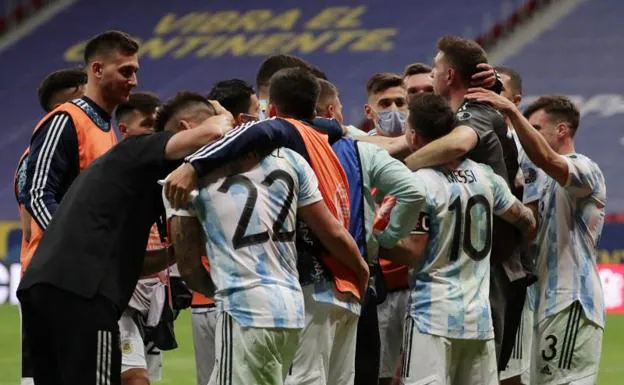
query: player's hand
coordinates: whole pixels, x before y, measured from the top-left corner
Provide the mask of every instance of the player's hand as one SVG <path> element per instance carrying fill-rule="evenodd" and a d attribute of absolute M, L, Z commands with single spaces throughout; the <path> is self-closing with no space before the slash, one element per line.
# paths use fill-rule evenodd
<path fill-rule="evenodd" d="M 477 65 L 477 69 L 480 71 L 473 75 L 471 79 L 471 87 L 482 87 L 488 89 L 493 86 L 496 82 L 496 75 L 493 67 L 487 63 L 481 63 Z"/>
<path fill-rule="evenodd" d="M 504 97 L 493 92 L 482 88 L 470 88 L 465 96 L 466 99 L 471 100 L 487 103 L 491 105 L 495 108 L 503 113 L 509 113 L 515 110 L 516 108 L 513 102 Z"/>
<path fill-rule="evenodd" d="M 213 119 L 220 121 L 220 124 L 223 124 L 223 134 L 224 134 L 231 130 L 234 126 L 235 121 L 233 115 L 227 110 L 217 101 L 213 100 L 209 100 L 209 101 L 215 109 L 216 113 L 214 117 L 208 119 Z"/>
<path fill-rule="evenodd" d="M 164 187 L 165 195 L 171 204 L 173 208 L 180 209 L 185 209 L 190 199 L 190 193 L 196 188 L 197 182 L 197 174 L 192 165 L 188 163 L 184 163 L 170 174 L 165 182 Z"/>

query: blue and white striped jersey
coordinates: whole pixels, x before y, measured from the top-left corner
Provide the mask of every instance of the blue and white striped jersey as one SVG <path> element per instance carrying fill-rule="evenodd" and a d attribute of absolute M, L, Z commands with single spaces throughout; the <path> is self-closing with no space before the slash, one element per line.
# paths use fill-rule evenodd
<path fill-rule="evenodd" d="M 604 221 L 606 198 L 606 187 L 604 177 L 598 165 L 584 155 L 574 153 L 563 156 L 568 164 L 569 176 L 566 184 L 562 187 L 552 178 L 547 175 L 540 191 L 539 212 L 539 228 L 536 241 L 537 247 L 537 271 L 538 279 L 536 290 L 537 323 L 564 310 L 575 301 L 580 301 L 587 318 L 599 326 L 604 328 L 605 316 L 605 309 L 603 292 L 596 261 L 596 247 L 599 241 Z"/>
<path fill-rule="evenodd" d="M 494 337 L 489 303 L 490 255 L 492 243 L 492 214 L 506 212 L 517 199 L 512 194 L 505 180 L 493 172 L 490 167 L 467 159 L 454 168 L 423 169 L 414 173 L 415 184 L 426 191 L 426 201 L 420 209 L 420 217 L 428 218 L 428 229 L 429 237 L 422 265 L 410 270 L 410 284 L 411 294 L 409 312 L 420 332 L 449 338 L 486 340 Z"/>
<path fill-rule="evenodd" d="M 228 313 L 244 327 L 285 328 L 302 328 L 305 322 L 303 296 L 299 282 L 297 268 L 297 251 L 295 245 L 296 215 L 297 209 L 322 200 L 315 174 L 302 156 L 290 149 L 280 148 L 263 158 L 259 163 L 253 162 L 248 166 L 240 162 L 235 174 L 224 176 L 218 172 L 207 175 L 199 181 L 199 193 L 192 202 L 206 235 L 206 250 L 210 265 L 210 273 L 216 287 L 215 300 L 219 309 Z"/>

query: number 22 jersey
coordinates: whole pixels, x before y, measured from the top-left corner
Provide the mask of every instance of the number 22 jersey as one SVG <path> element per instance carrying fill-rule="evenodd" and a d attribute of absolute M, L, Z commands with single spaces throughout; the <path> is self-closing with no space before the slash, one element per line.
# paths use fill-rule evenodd
<path fill-rule="evenodd" d="M 409 279 L 411 294 L 409 313 L 420 332 L 449 338 L 486 340 L 494 337 L 489 302 L 490 253 L 492 244 L 492 214 L 505 212 L 516 201 L 503 178 L 495 174 L 490 167 L 466 159 L 455 168 L 422 169 L 414 173 L 415 182 L 425 191 L 426 198 L 420 210 L 420 218 L 426 218 L 424 229 L 430 234 L 422 262 L 418 267 L 411 269 Z"/>
<path fill-rule="evenodd" d="M 204 229 L 206 237 L 206 249 L 211 269 L 211 276 L 216 287 L 215 299 L 219 309 L 228 313 L 241 325 L 247 327 L 282 328 L 301 328 L 305 325 L 303 297 L 298 278 L 295 239 L 297 209 L 322 200 L 316 177 L 308 163 L 297 152 L 280 147 L 255 165 L 227 177 L 211 174 L 199 181 L 200 189 L 192 204 Z"/>

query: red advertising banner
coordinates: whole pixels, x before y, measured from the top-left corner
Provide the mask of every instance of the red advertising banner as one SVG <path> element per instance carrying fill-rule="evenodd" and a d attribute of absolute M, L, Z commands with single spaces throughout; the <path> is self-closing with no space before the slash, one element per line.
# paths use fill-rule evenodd
<path fill-rule="evenodd" d="M 624 264 L 599 264 L 599 270 L 604 292 L 605 300 L 605 305 L 608 313 L 624 313 Z"/>

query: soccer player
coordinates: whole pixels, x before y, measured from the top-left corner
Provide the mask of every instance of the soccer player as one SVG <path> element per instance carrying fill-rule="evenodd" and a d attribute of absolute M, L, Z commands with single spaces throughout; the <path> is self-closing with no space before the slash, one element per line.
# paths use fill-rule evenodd
<path fill-rule="evenodd" d="M 206 247 L 210 263 L 210 275 L 216 287 L 215 299 L 219 309 L 216 340 L 217 359 L 210 383 L 249 384 L 253 383 L 282 384 L 298 346 L 299 334 L 305 323 L 303 296 L 297 273 L 297 254 L 295 244 L 296 218 L 300 217 L 318 237 L 329 252 L 340 257 L 340 261 L 356 269 L 361 265 L 361 257 L 355 243 L 347 231 L 332 215 L 322 199 L 317 180 L 311 168 L 302 156 L 290 149 L 280 148 L 267 155 L 255 153 L 228 164 L 203 177 L 199 182 L 199 195 L 193 202 L 198 218 L 179 217 L 186 214 L 178 211 L 171 224 L 175 249 L 180 259 L 178 263 L 183 276 L 192 287 L 211 296 L 210 281 L 201 265 L 201 258 Z M 173 101 L 162 108 L 157 125 L 171 129 L 178 127 L 175 116 L 186 112 Z M 283 115 L 277 106 L 276 114 Z"/>
<path fill-rule="evenodd" d="M 39 103 L 46 113 L 49 113 L 61 104 L 83 96 L 85 85 L 87 81 L 87 74 L 81 69 L 61 69 L 50 74 L 45 77 L 38 89 L 38 95 Z M 16 197 L 19 207 L 22 231 L 22 259 L 27 251 L 27 244 L 30 240 L 31 232 L 31 222 L 32 218 L 24 206 L 24 186 L 26 182 L 26 173 L 28 161 L 29 147 L 24 152 L 19 161 L 15 176 L 14 186 Z"/>
<path fill-rule="evenodd" d="M 547 175 L 539 191 L 539 229 L 537 239 L 537 275 L 535 325 L 534 331 L 531 384 L 595 384 L 597 379 L 605 320 L 605 309 L 603 291 L 596 263 L 596 247 L 600 237 L 604 221 L 606 198 L 606 189 L 604 177 L 598 165 L 582 154 L 576 153 L 574 137 L 579 127 L 580 114 L 578 108 L 565 96 L 543 96 L 526 108 L 524 116 L 512 102 L 502 97 L 477 88 L 469 95 L 470 99 L 490 103 L 509 118 L 529 159 Z"/>
<path fill-rule="evenodd" d="M 119 321 L 119 326 L 121 350 L 121 377 L 122 385 L 149 385 L 150 381 L 160 380 L 162 367 L 162 354 L 153 341 L 147 340 L 134 319 L 140 317 L 144 320 L 140 325 L 147 325 L 150 317 L 160 320 L 165 302 L 165 298 L 155 295 L 156 290 L 164 290 L 164 285 L 157 273 L 155 276 L 140 279 L 130 299 L 128 308 L 124 310 Z M 160 104 L 159 98 L 153 94 L 146 92 L 137 92 L 131 94 L 127 103 L 120 104 L 115 111 L 115 118 L 117 122 L 119 131 L 124 139 L 131 136 L 152 134 L 154 129 L 156 110 Z M 156 250 L 165 247 L 161 244 L 157 226 L 153 224 L 147 250 Z M 149 317 L 151 313 L 156 316 Z"/>
<path fill-rule="evenodd" d="M 390 137 L 394 137 L 401 136 L 404 132 L 404 127 L 407 115 L 407 91 L 401 77 L 395 74 L 387 73 L 380 73 L 374 75 L 367 83 L 367 102 L 364 107 L 366 118 L 374 122 L 375 129 L 374 134 Z"/>
<path fill-rule="evenodd" d="M 270 110 L 272 115 L 281 112 L 278 117 L 235 129 L 222 140 L 204 148 L 188 158 L 192 165 L 185 165 L 174 172 L 167 180 L 165 192 L 175 208 L 177 202 L 185 201 L 190 186 L 195 186 L 195 178 L 253 151 L 272 150 L 281 147 L 286 147 L 294 150 L 306 159 L 316 174 L 325 203 L 346 228 L 350 225 L 350 213 L 349 186 L 345 172 L 330 145 L 343 136 L 340 127 L 326 137 L 310 126 L 315 116 L 315 109 L 319 88 L 317 80 L 309 71 L 299 68 L 289 68 L 280 71 L 271 77 L 270 90 Z M 306 324 L 301 339 L 301 345 L 307 348 L 297 350 L 291 375 L 287 376 L 287 383 L 303 384 L 318 381 L 320 376 L 323 383 L 349 383 L 353 381 L 354 369 L 354 360 L 342 361 L 343 357 L 354 356 L 357 316 L 368 279 L 368 268 L 363 258 L 358 261 L 366 267 L 365 271 L 353 271 L 340 264 L 322 250 L 318 241 L 304 223 L 299 222 L 297 234 L 298 268 L 305 299 Z"/>
<path fill-rule="evenodd" d="M 520 297 L 511 301 L 512 305 L 524 303 L 521 317 L 509 362 L 506 367 L 500 374 L 501 384 L 506 385 L 530 385 L 531 346 L 533 333 L 533 316 L 534 310 L 526 292 L 518 292 L 527 298 L 523 301 Z M 509 129 L 508 135 L 512 135 L 518 149 L 518 162 L 520 169 L 515 178 L 516 187 L 523 186 L 523 203 L 533 210 L 536 215 L 538 195 L 530 190 L 537 190 L 532 187 L 534 183 L 531 179 L 537 175 L 537 169 L 527 157 L 513 128 L 507 117 L 506 119 Z M 503 89 L 500 94 L 518 106 L 522 100 L 522 80 L 520 74 L 508 67 L 495 67 L 503 84 Z M 533 265 L 533 255 L 523 255 L 523 262 Z"/>
<path fill-rule="evenodd" d="M 67 192 L 30 263 L 18 287 L 18 297 L 22 305 L 24 329 L 29 336 L 29 347 L 33 356 L 35 384 L 120 384 L 121 358 L 118 321 L 123 311 L 127 307 L 140 275 L 148 276 L 164 269 L 167 262 L 174 262 L 165 249 L 145 252 L 146 246 L 151 227 L 164 212 L 158 181 L 180 164 L 180 159 L 201 146 L 221 136 L 231 128 L 232 116 L 220 107 L 221 113 L 212 117 L 208 114 L 198 114 L 195 119 L 182 120 L 181 125 L 190 129 L 174 134 L 169 132 L 129 137 L 114 147 L 80 174 Z"/>
<path fill-rule="evenodd" d="M 429 143 L 405 159 L 406 165 L 413 170 L 434 165 L 444 164 L 466 154 L 471 160 L 491 166 L 495 173 L 506 179 L 517 197 L 521 197 L 520 192 L 514 189 L 513 181 L 518 169 L 516 145 L 507 136 L 507 125 L 501 114 L 487 104 L 472 102 L 464 98 L 479 64 L 487 63 L 487 56 L 484 50 L 474 41 L 452 36 L 446 36 L 439 39 L 437 44 L 438 52 L 435 57 L 432 75 L 435 93 L 444 97 L 456 113 L 458 124 L 449 134 Z M 520 262 L 520 235 L 513 226 L 495 217 L 491 260 L 490 300 L 494 325 L 497 359 L 500 370 L 504 369 L 513 349 L 517 327 L 521 317 L 520 309 L 508 306 L 508 297 L 514 289 L 513 282 L 523 290 L 522 283 L 528 284 L 530 274 Z M 511 330 L 505 331 L 508 324 Z"/>
<path fill-rule="evenodd" d="M 38 89 L 38 95 L 39 103 L 47 114 L 59 105 L 82 96 L 84 92 L 84 86 L 87 81 L 87 74 L 81 69 L 61 69 L 50 74 L 45 77 Z M 28 246 L 31 236 L 31 225 L 32 217 L 24 207 L 23 192 L 26 179 L 26 173 L 29 151 L 28 147 L 19 160 L 14 180 L 14 189 L 19 211 L 22 233 L 22 239 L 20 255 L 20 260 L 23 260 L 28 250 Z M 22 385 L 33 385 L 32 368 L 30 364 L 29 354 L 27 350 L 26 336 L 22 332 L 22 370 L 21 374 L 22 380 Z"/>
<path fill-rule="evenodd" d="M 192 332 L 196 367 L 197 385 L 206 385 L 209 381 L 213 370 L 215 359 L 215 332 L 217 321 L 217 311 L 213 300 L 196 291 L 193 291 L 191 308 Z M 241 79 L 230 79 L 216 83 L 208 95 L 208 99 L 217 101 L 234 116 L 235 126 L 259 119 L 259 108 L 258 99 L 252 87 Z M 203 260 L 204 267 L 208 267 L 208 260 L 204 255 Z"/>
<path fill-rule="evenodd" d="M 420 93 L 430 93 L 434 92 L 433 87 L 433 83 L 430 75 L 432 70 L 431 67 L 423 63 L 413 63 L 406 67 L 403 74 L 403 79 L 407 90 L 408 96 L 414 95 Z"/>
<path fill-rule="evenodd" d="M 414 173 L 413 182 L 421 191 L 425 199 L 419 211 L 420 224 L 416 231 L 423 232 L 402 240 L 394 249 L 384 251 L 384 256 L 411 266 L 410 284 L 411 294 L 408 319 L 405 326 L 401 375 L 401 384 L 479 384 L 496 385 L 498 381 L 493 327 L 488 297 L 489 285 L 489 260 L 492 243 L 492 214 L 498 215 L 518 227 L 530 238 L 535 232 L 535 221 L 530 210 L 513 196 L 504 179 L 493 172 L 491 168 L 465 158 L 461 158 L 440 166 L 422 169 Z M 406 133 L 409 146 L 416 149 L 449 133 L 454 126 L 454 113 L 442 97 L 424 93 L 411 97 L 409 108 L 409 128 Z"/>
<path fill-rule="evenodd" d="M 137 85 L 138 57 L 138 43 L 127 34 L 116 31 L 108 31 L 91 38 L 85 48 L 84 59 L 88 79 L 83 97 L 67 103 L 61 104 L 39 122 L 32 136 L 23 195 L 25 206 L 34 221 L 31 225 L 31 236 L 27 251 L 22 261 L 22 270 L 26 269 L 30 259 L 37 248 L 43 234 L 52 219 L 61 200 L 78 174 L 92 162 L 111 148 L 116 142 L 116 136 L 110 124 L 110 117 L 114 109 L 119 103 L 126 102 L 132 89 Z"/>
<path fill-rule="evenodd" d="M 369 288 L 362 307 L 357 327 L 357 338 L 355 356 L 355 384 L 362 385 L 368 383 L 376 384 L 379 376 L 380 354 L 380 344 L 377 303 L 383 301 L 386 291 L 378 257 L 379 241 L 374 235 L 375 203 L 373 189 L 381 196 L 392 195 L 396 211 L 385 228 L 380 230 L 386 232 L 386 236 L 380 239 L 385 247 L 391 247 L 408 233 L 418 220 L 412 214 L 417 207 L 420 196 L 417 189 L 410 183 L 411 173 L 401 162 L 391 157 L 388 152 L 373 144 L 361 142 L 344 136 L 331 145 L 342 165 L 349 180 L 351 211 L 350 233 L 355 239 L 369 265 L 371 276 Z M 340 115 L 341 102 L 336 87 L 328 81 L 320 79 L 321 91 L 316 111 L 326 114 L 325 118 L 331 118 L 335 114 Z M 340 124 L 334 119 L 315 119 L 312 124 L 326 131 L 324 126 Z M 401 337 L 396 343 L 400 345 Z"/>

